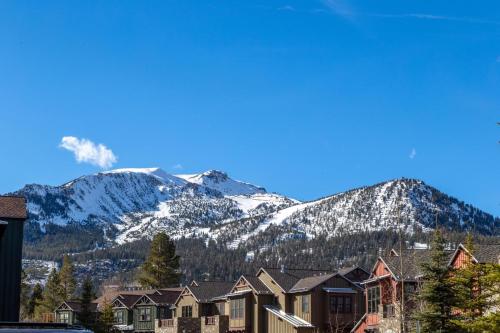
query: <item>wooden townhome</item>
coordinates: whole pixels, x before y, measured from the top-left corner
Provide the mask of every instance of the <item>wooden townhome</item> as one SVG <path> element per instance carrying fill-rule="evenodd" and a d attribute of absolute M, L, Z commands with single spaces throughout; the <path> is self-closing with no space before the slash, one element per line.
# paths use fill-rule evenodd
<path fill-rule="evenodd" d="M 64 302 L 55 309 L 54 314 L 55 322 L 59 323 L 63 323 L 71 325 L 76 325 L 80 324 L 79 317 L 81 310 L 81 305 L 80 301 L 76 300 L 70 300 Z M 94 314 L 96 319 L 98 315 L 98 304 L 96 301 L 91 303 L 90 311 Z"/>
<path fill-rule="evenodd" d="M 352 332 L 361 333 L 398 332 L 404 328 L 404 330 L 415 329 L 417 323 L 411 319 L 417 305 L 415 301 L 417 293 L 421 286 L 421 279 L 422 275 L 421 264 L 430 258 L 430 250 L 424 249 L 412 249 L 404 250 L 401 255 L 398 250 L 392 249 L 385 255 L 379 257 L 374 266 L 370 278 L 363 282 L 365 289 L 366 314 L 363 317 L 356 325 Z M 452 251 L 447 254 L 451 257 Z"/>
<path fill-rule="evenodd" d="M 159 332 L 174 333 L 201 333 L 202 321 L 204 326 L 211 326 L 210 329 L 227 326 L 226 303 L 225 295 L 229 293 L 234 283 L 229 282 L 207 281 L 197 282 L 193 281 L 192 283 L 184 288 L 175 302 L 173 308 L 173 318 L 159 321 L 157 327 Z"/>
<path fill-rule="evenodd" d="M 181 289 L 177 288 L 172 288 L 168 289 L 158 289 L 153 292 L 142 295 L 137 299 L 133 305 L 133 328 L 134 332 L 154 332 L 158 322 L 170 319 L 172 317 L 171 308 L 180 294 Z"/>
<path fill-rule="evenodd" d="M 363 297 L 363 288 L 359 284 L 348 279 L 339 272 L 331 272 L 318 270 L 296 269 L 275 269 L 261 268 L 256 276 L 274 293 L 274 303 L 264 306 L 266 319 L 267 332 L 329 332 L 333 331 L 342 332 L 348 332 L 365 312 L 365 307 Z"/>
<path fill-rule="evenodd" d="M 136 294 L 119 294 L 112 302 L 114 316 L 115 326 L 114 324 L 115 329 L 121 332 L 125 333 L 134 331 L 134 304 L 144 295 Z"/>

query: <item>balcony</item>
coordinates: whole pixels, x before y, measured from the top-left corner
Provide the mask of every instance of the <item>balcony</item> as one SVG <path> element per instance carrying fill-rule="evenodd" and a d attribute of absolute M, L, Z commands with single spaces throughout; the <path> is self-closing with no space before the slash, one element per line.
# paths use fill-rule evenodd
<path fill-rule="evenodd" d="M 192 318 L 178 317 L 180 318 L 166 319 L 156 320 L 155 327 L 155 332 L 160 333 L 200 333 L 200 318 Z"/>
<path fill-rule="evenodd" d="M 204 333 L 224 333 L 228 332 L 229 326 L 229 317 L 224 315 L 217 315 L 215 316 L 210 316 L 202 317 L 201 320 L 201 331 Z"/>

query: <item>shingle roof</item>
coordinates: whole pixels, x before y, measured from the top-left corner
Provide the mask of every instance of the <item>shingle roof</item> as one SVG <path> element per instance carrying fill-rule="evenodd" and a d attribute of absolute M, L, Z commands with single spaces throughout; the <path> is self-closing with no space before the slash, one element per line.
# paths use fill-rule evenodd
<path fill-rule="evenodd" d="M 69 306 L 71 310 L 72 310 L 75 312 L 80 312 L 81 310 L 81 302 L 77 300 L 68 300 L 70 301 L 66 301 L 62 304 L 61 305 L 65 304 Z M 90 303 L 90 310 L 93 312 L 97 311 L 97 306 L 98 304 L 94 302 Z"/>
<path fill-rule="evenodd" d="M 298 280 L 296 284 L 288 291 L 290 292 L 295 292 L 308 291 L 319 285 L 324 282 L 338 274 L 335 273 L 331 273 L 333 274 L 326 274 L 315 276 L 308 277 Z"/>
<path fill-rule="evenodd" d="M 126 307 L 130 309 L 141 296 L 142 298 L 142 295 L 138 294 L 120 294 L 114 299 L 117 299 Z"/>
<path fill-rule="evenodd" d="M 168 289 L 158 290 L 158 293 L 156 293 L 148 295 L 148 297 L 156 303 L 158 304 L 165 305 L 169 305 L 174 304 L 176 300 L 180 294 L 182 289 L 176 289 L 178 288 L 171 290 Z"/>
<path fill-rule="evenodd" d="M 0 196 L 0 218 L 27 219 L 26 203 L 25 198 L 21 197 L 9 196 Z"/>
<path fill-rule="evenodd" d="M 283 273 L 280 268 L 261 268 L 270 275 L 273 280 L 284 290 L 287 292 L 294 287 L 294 286 L 299 280 L 304 278 L 332 273 L 331 271 L 321 270 L 299 269 L 285 269 Z"/>
<path fill-rule="evenodd" d="M 399 280 L 403 274 L 404 279 L 410 280 L 414 280 L 423 274 L 421 269 L 421 265 L 425 262 L 430 259 L 431 250 L 425 249 L 412 249 L 410 250 L 404 250 L 402 257 L 403 261 L 401 270 L 401 262 L 400 256 L 390 255 L 385 256 L 381 258 L 385 263 L 389 269 L 395 276 Z M 450 259 L 453 252 L 451 251 L 446 251 Z"/>
<path fill-rule="evenodd" d="M 198 286 L 192 285 L 188 287 L 193 294 L 199 302 L 204 303 L 209 302 L 213 298 L 225 295 L 230 292 L 235 282 L 204 281 L 200 281 L 202 282 L 198 282 Z"/>
<path fill-rule="evenodd" d="M 258 277 L 254 276 L 248 276 L 244 275 L 243 278 L 247 280 L 249 284 L 253 287 L 256 293 L 261 294 L 265 294 L 272 293 L 267 287 Z"/>
<path fill-rule="evenodd" d="M 494 244 L 488 245 L 482 244 L 480 245 L 476 245 L 474 250 L 473 253 L 474 258 L 480 263 L 499 263 L 500 255 L 500 244 Z"/>

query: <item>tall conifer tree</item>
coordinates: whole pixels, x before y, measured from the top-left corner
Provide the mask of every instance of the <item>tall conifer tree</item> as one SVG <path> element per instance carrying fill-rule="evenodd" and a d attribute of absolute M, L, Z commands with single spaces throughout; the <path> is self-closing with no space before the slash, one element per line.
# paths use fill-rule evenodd
<path fill-rule="evenodd" d="M 89 276 L 87 276 L 84 281 L 82 285 L 82 292 L 80 298 L 81 306 L 81 310 L 79 314 L 79 320 L 82 325 L 87 328 L 91 328 L 94 323 L 95 315 L 92 311 L 91 306 L 92 301 L 95 297 L 93 289 L 93 285 L 91 280 Z"/>
<path fill-rule="evenodd" d="M 75 273 L 74 265 L 71 259 L 68 255 L 64 255 L 62 264 L 61 269 L 59 273 L 59 277 L 61 289 L 62 296 L 64 300 L 68 300 L 73 299 L 76 288 L 76 283 L 74 275 Z"/>
<path fill-rule="evenodd" d="M 423 301 L 425 305 L 416 316 L 422 327 L 422 333 L 456 333 L 457 331 L 451 321 L 451 312 L 453 301 L 453 294 L 452 285 L 449 279 L 449 273 L 447 265 L 448 261 L 448 256 L 445 250 L 445 246 L 446 242 L 440 230 L 437 228 L 434 235 L 431 247 L 430 259 L 422 264 L 423 278 L 423 283 L 419 298 Z"/>
<path fill-rule="evenodd" d="M 159 288 L 172 286 L 178 284 L 180 275 L 178 271 L 180 258 L 176 253 L 176 248 L 174 243 L 167 234 L 162 232 L 155 235 L 152 241 L 150 252 L 145 262 L 141 268 L 141 271 L 139 277 L 139 281 L 143 286 L 153 288 Z"/>
<path fill-rule="evenodd" d="M 41 314 L 46 313 L 51 313 L 64 301 L 60 283 L 59 275 L 56 269 L 54 267 L 47 278 L 47 282 L 44 289 L 42 294 L 43 298 L 41 302 L 40 307 Z"/>

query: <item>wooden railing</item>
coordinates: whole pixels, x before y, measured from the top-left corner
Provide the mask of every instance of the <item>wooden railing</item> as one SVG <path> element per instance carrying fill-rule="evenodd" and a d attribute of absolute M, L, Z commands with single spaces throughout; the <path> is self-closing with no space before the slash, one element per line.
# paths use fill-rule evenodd
<path fill-rule="evenodd" d="M 173 327 L 174 325 L 174 319 L 163 319 L 159 320 L 159 327 Z"/>
<path fill-rule="evenodd" d="M 216 325 L 216 318 L 215 316 L 211 316 L 209 317 L 205 317 L 205 325 Z"/>

